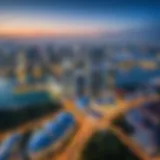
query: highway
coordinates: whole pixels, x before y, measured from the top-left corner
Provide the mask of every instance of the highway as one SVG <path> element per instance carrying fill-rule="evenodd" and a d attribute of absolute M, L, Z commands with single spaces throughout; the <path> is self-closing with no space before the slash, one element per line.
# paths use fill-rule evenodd
<path fill-rule="evenodd" d="M 85 146 L 85 143 L 93 133 L 94 132 L 97 130 L 102 129 L 106 129 L 106 132 L 108 127 L 113 130 L 118 137 L 120 137 L 121 141 L 129 147 L 140 159 L 145 160 L 151 160 L 151 159 L 148 155 L 144 153 L 142 149 L 137 145 L 127 136 L 119 129 L 114 127 L 111 125 L 111 121 L 116 117 L 121 114 L 123 114 L 130 109 L 134 107 L 136 107 L 142 104 L 147 101 L 153 101 L 158 99 L 160 97 L 155 96 L 148 98 L 141 98 L 127 102 L 121 101 L 122 100 L 117 100 L 117 107 L 113 108 L 106 108 L 108 107 L 102 108 L 93 108 L 100 112 L 104 113 L 104 118 L 103 118 L 99 120 L 95 120 L 95 119 L 91 117 L 89 117 L 83 118 L 85 117 L 78 118 L 82 120 L 80 129 L 71 142 L 67 147 L 67 148 L 62 154 L 57 156 L 58 157 L 54 157 L 54 160 L 78 160 L 83 147 Z M 70 110 L 73 107 L 74 112 L 75 116 L 79 115 L 79 112 L 76 114 L 74 106 L 71 101 L 69 106 L 68 104 L 67 107 L 71 106 Z M 158 159 L 155 160 L 159 160 L 160 158 Z"/>
<path fill-rule="evenodd" d="M 86 142 L 93 133 L 97 130 L 104 129 L 108 130 L 106 129 L 109 127 L 114 130 L 118 137 L 121 137 L 122 141 L 131 148 L 131 150 L 143 160 L 153 160 L 147 156 L 142 150 L 139 146 L 135 145 L 129 138 L 122 133 L 119 129 L 114 129 L 116 128 L 111 125 L 112 120 L 118 116 L 119 115 L 123 114 L 130 109 L 134 107 L 136 107 L 142 104 L 147 101 L 151 101 L 159 99 L 160 98 L 156 96 L 152 96 L 152 97 L 145 99 L 147 98 L 138 98 L 135 100 L 131 100 L 127 102 L 122 100 L 117 100 L 115 107 L 92 107 L 92 109 L 93 109 L 100 112 L 104 114 L 103 118 L 99 119 L 96 119 L 90 116 L 89 116 L 83 112 L 78 110 L 72 100 L 63 100 L 64 107 L 63 111 L 67 111 L 72 113 L 75 117 L 77 121 L 78 125 L 78 129 L 72 139 L 69 143 L 64 149 L 63 151 L 58 154 L 54 154 L 53 160 L 78 160 L 82 149 L 85 145 Z M 14 130 L 15 131 L 24 132 L 27 130 L 31 129 L 35 129 L 39 128 L 50 119 L 54 116 L 51 112 L 51 114 L 38 120 L 34 122 L 32 122 Z M 0 134 L 0 138 L 3 138 L 12 133 L 13 131 L 11 131 L 6 133 Z M 160 160 L 160 158 L 155 158 L 157 159 L 152 159 L 155 160 Z M 50 156 L 49 160 L 52 158 Z"/>

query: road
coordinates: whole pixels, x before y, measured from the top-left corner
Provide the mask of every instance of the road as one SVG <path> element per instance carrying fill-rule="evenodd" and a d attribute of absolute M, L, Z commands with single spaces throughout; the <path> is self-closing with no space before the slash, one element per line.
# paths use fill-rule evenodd
<path fill-rule="evenodd" d="M 78 160 L 83 147 L 84 147 L 86 142 L 93 133 L 94 132 L 97 130 L 106 128 L 107 131 L 107 125 L 108 127 L 111 123 L 111 119 L 112 120 L 116 117 L 121 114 L 123 114 L 130 109 L 134 107 L 137 107 L 147 101 L 157 100 L 160 97 L 155 96 L 148 98 L 140 98 L 135 101 L 136 100 L 128 101 L 130 102 L 126 102 L 119 100 L 117 100 L 118 107 L 105 109 L 108 107 L 102 108 L 92 108 L 100 112 L 104 113 L 104 118 L 99 120 L 96 120 L 90 117 L 82 117 L 78 119 L 81 119 L 81 125 L 80 129 L 73 139 L 71 143 L 67 146 L 67 148 L 62 154 L 57 156 L 58 157 L 54 157 L 54 160 Z M 143 160 L 151 160 L 151 159 L 148 155 L 143 152 L 141 148 L 131 141 L 131 139 L 120 131 L 119 129 L 114 129 L 116 128 L 111 127 L 114 131 L 118 137 L 121 137 L 121 141 L 127 145 L 131 150 Z M 72 102 L 71 101 L 72 105 L 68 102 L 67 106 L 68 107 L 70 106 L 71 111 L 72 109 L 73 114 L 78 115 L 80 116 L 78 111 L 77 114 L 76 114 L 76 110 L 74 106 Z M 158 160 L 160 159 L 155 159 Z M 74 113 L 73 111 L 74 109 Z"/>
<path fill-rule="evenodd" d="M 72 100 L 63 100 L 64 106 L 64 107 L 63 111 L 67 111 L 72 113 L 75 117 L 77 121 L 79 128 L 75 135 L 73 137 L 69 144 L 65 147 L 64 151 L 60 154 L 55 155 L 53 159 L 56 160 L 78 160 L 82 149 L 85 145 L 86 142 L 93 133 L 97 130 L 107 128 L 111 123 L 112 120 L 116 117 L 121 114 L 123 114 L 128 110 L 134 107 L 136 107 L 143 103 L 147 101 L 151 101 L 152 100 L 160 98 L 158 97 L 152 97 L 148 98 L 139 98 L 136 100 L 125 102 L 121 100 L 117 100 L 116 106 L 112 108 L 103 107 L 99 107 L 97 108 L 93 107 L 93 109 L 100 112 L 104 114 L 103 118 L 98 120 L 93 118 L 93 117 L 86 115 L 85 113 L 78 110 Z M 37 121 L 33 122 L 30 123 L 17 129 L 19 132 L 24 132 L 29 129 L 33 128 L 35 129 L 40 127 L 50 119 L 56 115 L 51 114 Z M 135 146 L 131 145 L 131 144 L 128 139 L 123 137 L 123 141 L 129 145 L 137 155 L 141 155 L 138 157 L 144 157 L 143 160 L 152 160 L 149 158 L 150 159 L 145 158 L 147 157 L 146 155 L 142 155 Z M 1 139 L 2 138 L 7 136 L 7 135 L 12 133 L 14 131 L 9 132 L 4 134 L 0 134 Z M 156 159 L 156 160 L 160 160 L 160 159 Z M 48 160 L 51 160 L 51 156 L 50 159 Z M 120 132 L 116 133 L 119 134 L 119 133 Z"/>

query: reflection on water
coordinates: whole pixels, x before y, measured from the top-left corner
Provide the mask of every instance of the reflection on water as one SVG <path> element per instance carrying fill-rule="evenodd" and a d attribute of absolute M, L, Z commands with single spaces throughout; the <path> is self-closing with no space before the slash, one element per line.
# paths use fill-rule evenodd
<path fill-rule="evenodd" d="M 11 105 L 13 100 L 13 96 L 12 92 L 14 84 L 13 86 L 12 81 L 6 79 L 0 78 L 0 107 L 1 109 L 5 107 L 3 106 L 9 106 Z"/>
<path fill-rule="evenodd" d="M 51 96 L 47 89 L 45 89 L 47 83 L 37 83 L 38 87 L 36 87 L 36 84 L 29 83 L 23 84 L 18 83 L 16 80 L 12 79 L 1 79 L 0 82 L 0 131 L 4 131 L 10 129 L 12 129 L 23 124 L 30 122 L 34 120 L 55 112 L 56 112 L 62 107 L 58 100 L 55 99 L 53 95 L 51 98 Z M 40 85 L 41 87 L 38 86 Z"/>
<path fill-rule="evenodd" d="M 5 79 L 1 78 L 0 81 L 0 109 L 4 109 L 12 107 L 12 108 L 21 107 L 28 106 L 26 105 L 33 104 L 39 104 L 47 102 L 49 99 L 49 94 L 46 92 L 42 90 L 33 90 L 35 89 L 22 93 L 19 94 L 15 92 L 16 84 L 14 79 Z M 21 90 L 21 85 L 20 88 Z"/>

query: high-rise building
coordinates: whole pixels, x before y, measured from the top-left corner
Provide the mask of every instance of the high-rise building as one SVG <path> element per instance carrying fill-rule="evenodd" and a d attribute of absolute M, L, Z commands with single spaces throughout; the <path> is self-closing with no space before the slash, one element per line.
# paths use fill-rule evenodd
<path fill-rule="evenodd" d="M 25 83 L 26 81 L 27 76 L 26 73 L 27 75 L 26 70 L 26 58 L 24 52 L 19 52 L 17 56 L 16 69 L 15 68 L 16 76 L 17 78 L 20 83 Z"/>
<path fill-rule="evenodd" d="M 89 80 L 90 84 L 90 93 L 94 94 L 92 95 L 94 96 L 98 96 L 102 90 L 106 87 L 106 79 L 107 73 L 106 66 L 106 62 L 105 51 L 104 53 L 103 48 L 97 49 L 93 49 L 95 50 L 91 51 L 90 58 L 90 76 Z"/>

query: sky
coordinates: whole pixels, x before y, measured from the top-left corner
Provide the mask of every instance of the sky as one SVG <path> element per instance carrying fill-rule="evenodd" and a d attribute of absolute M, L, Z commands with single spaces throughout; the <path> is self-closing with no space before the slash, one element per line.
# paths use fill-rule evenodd
<path fill-rule="evenodd" d="M 22 37 L 39 36 L 44 37 L 77 36 L 96 36 L 103 33 L 108 34 L 115 34 L 118 32 L 122 32 L 130 30 L 144 30 L 147 28 L 153 28 L 158 25 L 160 20 L 160 1 L 152 0 L 91 0 L 27 0 L 0 0 L 0 36 L 18 36 Z"/>

